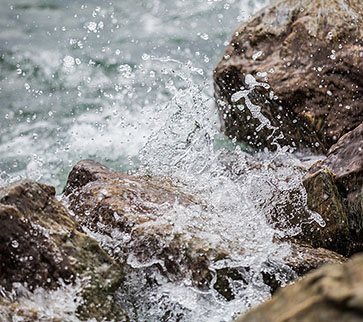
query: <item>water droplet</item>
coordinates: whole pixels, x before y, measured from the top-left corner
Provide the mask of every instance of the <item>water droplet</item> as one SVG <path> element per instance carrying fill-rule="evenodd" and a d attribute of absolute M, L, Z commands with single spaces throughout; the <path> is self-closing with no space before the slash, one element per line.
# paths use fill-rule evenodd
<path fill-rule="evenodd" d="M 88 30 L 92 32 L 96 32 L 97 30 L 97 26 L 96 22 L 92 22 L 94 21 L 90 22 L 89 22 L 86 27 L 87 27 Z"/>
<path fill-rule="evenodd" d="M 72 68 L 75 64 L 75 59 L 71 56 L 67 56 L 63 59 L 64 67 L 68 68 Z"/>
<path fill-rule="evenodd" d="M 120 65 L 119 68 L 121 75 L 126 78 L 131 78 L 132 76 L 132 70 L 130 66 L 126 64 L 122 65 Z"/>
<path fill-rule="evenodd" d="M 209 35 L 205 33 L 198 33 L 198 35 L 199 35 L 201 39 L 206 40 L 210 39 L 209 38 Z"/>
<path fill-rule="evenodd" d="M 19 244 L 17 240 L 13 240 L 11 243 L 11 246 L 14 248 L 18 248 L 19 246 Z"/>
<path fill-rule="evenodd" d="M 257 60 L 263 53 L 264 52 L 260 51 L 256 53 L 252 56 L 252 58 L 253 60 Z"/>

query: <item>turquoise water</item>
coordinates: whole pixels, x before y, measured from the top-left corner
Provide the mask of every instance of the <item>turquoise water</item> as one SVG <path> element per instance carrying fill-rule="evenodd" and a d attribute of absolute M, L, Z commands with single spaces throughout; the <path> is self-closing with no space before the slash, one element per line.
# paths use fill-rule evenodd
<path fill-rule="evenodd" d="M 205 102 L 209 101 L 211 123 L 217 123 L 213 103 L 212 71 L 221 57 L 234 29 L 252 13 L 266 4 L 267 0 L 255 1 L 234 0 L 222 1 L 199 0 L 178 1 L 159 0 L 149 1 L 42 1 L 1 1 L 0 26 L 0 171 L 3 183 L 23 177 L 27 177 L 54 185 L 61 192 L 69 172 L 73 165 L 81 159 L 92 158 L 123 172 L 139 166 L 138 152 L 148 140 L 174 113 L 173 109 L 167 107 L 178 90 L 188 86 L 188 81 L 200 87 Z M 183 80 L 177 73 L 189 74 L 189 81 Z"/>

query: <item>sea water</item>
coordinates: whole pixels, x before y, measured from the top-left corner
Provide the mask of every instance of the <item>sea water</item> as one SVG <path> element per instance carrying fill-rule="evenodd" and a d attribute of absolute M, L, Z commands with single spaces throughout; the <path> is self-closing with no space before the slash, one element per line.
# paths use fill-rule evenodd
<path fill-rule="evenodd" d="M 179 75 L 188 69 L 190 81 L 201 88 L 212 111 L 213 106 L 212 72 L 230 39 L 234 29 L 254 11 L 265 5 L 268 1 L 219 1 L 199 0 L 195 1 L 139 0 L 106 1 L 14 0 L 0 0 L 0 161 L 1 179 L 6 182 L 22 177 L 28 177 L 55 185 L 60 193 L 70 170 L 79 159 L 92 158 L 118 170 L 128 170 L 138 165 L 138 153 L 152 134 L 158 131 L 173 112 L 167 109 L 176 92 L 188 85 Z"/>

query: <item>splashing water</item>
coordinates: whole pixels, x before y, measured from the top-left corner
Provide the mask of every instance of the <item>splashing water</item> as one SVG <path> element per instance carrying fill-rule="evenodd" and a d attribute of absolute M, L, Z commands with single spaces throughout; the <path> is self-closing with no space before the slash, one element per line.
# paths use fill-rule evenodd
<path fill-rule="evenodd" d="M 19 283 L 14 283 L 13 289 L 11 293 L 7 292 L 0 292 L 0 293 L 5 299 L 5 303 L 10 304 L 14 302 L 18 304 L 18 310 L 15 311 L 11 321 L 29 321 L 29 319 L 35 312 L 38 321 L 46 321 L 57 320 L 73 322 L 78 322 L 79 320 L 76 316 L 76 312 L 79 305 L 81 305 L 83 300 L 80 294 L 82 290 L 81 281 L 77 280 L 74 285 L 65 284 L 64 282 L 60 280 L 60 287 L 56 290 L 45 290 L 42 288 L 37 288 L 32 292 Z M 2 321 L 8 321 L 9 319 L 5 312 L 2 312 L 0 307 L 0 317 Z"/>
<path fill-rule="evenodd" d="M 289 246 L 285 244 L 275 244 L 274 239 L 277 233 L 283 236 L 293 236 L 301 232 L 301 226 L 316 221 L 323 224 L 321 217 L 307 209 L 306 192 L 302 185 L 302 178 L 305 173 L 303 163 L 290 152 L 288 147 L 280 147 L 275 153 L 263 153 L 252 156 L 243 151 L 237 146 L 235 150 L 215 149 L 214 138 L 216 134 L 216 115 L 210 112 L 212 102 L 204 95 L 201 86 L 193 82 L 190 76 L 190 66 L 173 61 L 178 67 L 179 72 L 167 71 L 174 77 L 182 79 L 185 83 L 181 90 L 180 86 L 173 88 L 174 95 L 168 106 L 168 110 L 174 112 L 161 129 L 151 137 L 140 153 L 141 165 L 137 174 L 165 175 L 172 176 L 188 187 L 188 191 L 199 197 L 207 207 L 198 209 L 181 207 L 174 207 L 174 211 L 156 220 L 152 225 L 163 226 L 165 220 L 173 222 L 175 233 L 190 234 L 203 240 L 213 247 L 220 246 L 232 254 L 230 259 L 217 261 L 210 265 L 210 269 L 250 268 L 249 272 L 243 276 L 248 280 L 247 286 L 240 282 L 230 281 L 235 298 L 227 303 L 213 288 L 213 281 L 206 293 L 190 287 L 191 281 L 187 279 L 175 284 L 163 279 L 156 269 L 152 273 L 160 278 L 159 286 L 145 288 L 150 271 L 143 272 L 144 265 L 136 265 L 137 273 L 132 269 L 127 282 L 131 284 L 122 295 L 123 299 L 130 297 L 129 301 L 124 307 L 132 303 L 138 308 L 132 313 L 136 321 L 159 321 L 165 319 L 166 312 L 174 312 L 166 319 L 172 321 L 230 321 L 232 317 L 269 296 L 271 290 L 264 284 L 263 275 L 266 270 L 266 262 L 284 266 L 283 258 L 289 255 Z M 255 87 L 267 84 L 253 83 L 251 77 L 250 88 L 235 94 L 234 99 L 244 98 L 249 109 L 254 110 L 260 108 L 250 102 L 248 95 Z M 278 277 L 280 283 L 285 284 L 293 272 L 286 267 L 286 273 Z M 255 116 L 261 121 L 261 125 L 269 127 L 271 123 L 257 110 Z M 286 213 L 283 208 L 292 203 L 294 207 Z M 146 266 L 153 266 L 158 259 L 154 258 Z M 303 218 L 306 212 L 311 213 L 307 220 Z M 278 217 L 278 224 L 273 224 L 274 218 Z M 296 225 L 290 226 L 291 219 L 295 221 Z M 139 287 L 134 287 L 138 280 Z"/>
<path fill-rule="evenodd" d="M 180 189 L 197 196 L 202 206 L 189 207 L 176 203 L 171 210 L 151 223 L 149 229 L 173 222 L 173 235 L 183 234 L 189 238 L 197 238 L 212 247 L 220 247 L 230 254 L 228 258 L 211 262 L 209 270 L 238 269 L 246 281 L 228 279 L 234 298 L 228 301 L 213 288 L 216 281 L 212 280 L 208 288 L 201 290 L 194 287 L 190 277 L 172 281 L 159 272 L 164 263 L 151 255 L 148 261 L 140 261 L 132 247 L 138 244 L 115 230 L 112 238 L 86 229 L 111 255 L 119 245 L 127 249 L 127 271 L 124 285 L 117 293 L 119 303 L 134 321 L 230 321 L 238 314 L 270 296 L 270 288 L 264 283 L 263 276 L 273 264 L 286 269 L 277 278 L 283 286 L 294 273 L 285 264 L 283 259 L 291 253 L 288 244 L 274 242 L 276 235 L 291 236 L 298 234 L 302 226 L 315 221 L 323 225 L 321 218 L 306 208 L 306 193 L 301 182 L 307 165 L 294 155 L 289 147 L 280 147 L 278 131 L 249 99 L 249 93 L 257 86 L 268 88 L 268 84 L 256 82 L 250 74 L 246 76 L 247 87 L 231 96 L 234 102 L 244 101 L 245 105 L 261 123 L 257 130 L 269 127 L 278 150 L 249 155 L 245 147 L 221 137 L 213 99 L 212 70 L 221 56 L 233 30 L 254 11 L 270 1 L 178 1 L 172 2 L 155 0 L 114 4 L 106 2 L 81 4 L 77 2 L 66 4 L 55 0 L 48 8 L 41 3 L 18 2 L 7 7 L 0 38 L 0 64 L 2 71 L 0 81 L 0 103 L 4 105 L 0 112 L 0 178 L 2 184 L 25 176 L 55 185 L 60 193 L 70 168 L 80 159 L 93 158 L 117 170 L 130 171 L 135 174 L 170 177 Z M 45 11 L 51 18 L 33 24 Z M 31 300 L 39 304 L 41 296 L 37 292 Z M 50 45 L 40 37 L 48 33 Z M 293 227 L 287 224 L 293 217 L 296 223 Z M 72 313 L 73 304 L 63 305 Z M 58 294 L 66 303 L 68 295 Z M 210 28 L 210 21 L 219 22 Z M 150 286 L 149 279 L 158 281 Z"/>
<path fill-rule="evenodd" d="M 221 55 L 233 29 L 253 11 L 261 8 L 268 0 L 247 3 L 243 1 L 167 1 L 163 0 L 137 1 L 126 0 L 121 3 L 110 3 L 106 1 L 68 2 L 53 0 L 47 6 L 41 1 L 16 0 L 11 4 L 2 0 L 0 27 L 0 134 L 0 178 L 5 183 L 24 177 L 45 181 L 56 186 L 58 193 L 62 190 L 71 167 L 80 159 L 93 158 L 123 172 L 138 165 L 137 155 L 139 150 L 169 115 L 168 111 L 155 117 L 155 111 L 164 108 L 174 94 L 169 91 L 167 81 L 168 76 L 163 73 L 164 68 L 169 68 L 169 61 L 157 63 L 146 57 L 171 57 L 184 62 L 191 61 L 204 75 L 202 79 L 210 84 L 212 70 Z M 197 33 L 210 35 L 207 40 L 201 39 Z M 224 4 L 233 2 L 235 10 L 230 6 L 224 9 Z M 212 87 L 207 90 L 212 97 Z M 210 27 L 210 21 L 216 22 Z"/>

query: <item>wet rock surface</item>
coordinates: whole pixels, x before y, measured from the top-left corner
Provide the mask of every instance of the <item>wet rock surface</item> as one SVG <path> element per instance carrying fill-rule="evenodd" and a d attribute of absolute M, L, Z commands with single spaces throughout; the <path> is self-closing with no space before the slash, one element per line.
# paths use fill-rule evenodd
<path fill-rule="evenodd" d="M 348 254 L 352 252 L 354 247 L 349 225 L 348 217 L 335 181 L 333 173 L 328 169 L 322 169 L 305 179 L 304 184 L 306 188 L 308 196 L 308 205 L 310 209 L 320 214 L 325 222 L 325 226 L 322 227 L 314 223 L 312 227 L 306 227 L 301 234 L 301 238 L 310 243 L 316 247 L 323 247 L 337 251 L 341 253 Z"/>
<path fill-rule="evenodd" d="M 12 320 L 14 318 L 31 315 L 27 321 L 34 321 L 41 318 L 51 319 L 51 316 L 43 316 L 34 308 L 25 309 L 19 304 L 25 293 L 30 297 L 33 292 L 42 289 L 50 292 L 55 291 L 63 285 L 80 283 L 80 291 L 74 295 L 80 298 L 75 314 L 81 320 L 93 319 L 100 321 L 106 319 L 126 320 L 126 314 L 114 303 L 113 294 L 122 282 L 123 276 L 121 269 L 99 246 L 97 242 L 77 229 L 75 224 L 64 207 L 55 197 L 55 189 L 50 186 L 26 180 L 19 182 L 0 188 L 0 224 L 2 228 L 0 235 L 0 289 L 2 297 L 0 313 Z"/>
<path fill-rule="evenodd" d="M 363 180 L 363 123 L 354 130 L 346 134 L 334 145 L 330 149 L 326 159 L 313 165 L 309 171 L 311 173 L 303 180 L 308 194 L 308 203 L 310 208 L 320 214 L 326 222 L 326 226 L 322 227 L 314 226 L 313 231 L 304 231 L 304 237 L 314 245 L 334 250 L 346 255 L 363 250 L 362 244 L 363 212 L 362 208 L 363 200 L 362 190 Z"/>
<path fill-rule="evenodd" d="M 321 167 L 327 167 L 334 173 L 336 182 L 346 208 L 351 229 L 355 231 L 360 237 L 363 226 L 363 123 L 358 126 L 358 127 L 346 134 L 335 144 L 330 149 L 326 158 Z"/>
<path fill-rule="evenodd" d="M 325 5 L 320 0 L 306 1 L 280 0 L 259 12 L 236 30 L 223 58 L 214 72 L 215 94 L 224 132 L 228 136 L 245 142 L 258 149 L 265 147 L 274 148 L 274 138 L 282 133 L 278 141 L 282 145 L 296 146 L 300 149 L 307 149 L 321 153 L 326 153 L 332 144 L 336 143 L 341 136 L 357 127 L 363 120 L 363 106 L 360 101 L 363 93 L 363 62 L 361 58 L 363 31 L 362 2 L 358 0 L 350 1 L 342 1 L 334 0 Z M 252 116 L 245 99 L 234 102 L 230 99 L 234 93 L 249 87 L 246 77 L 249 73 L 259 82 L 269 83 L 270 87 L 256 86 L 249 95 L 251 102 L 261 107 L 261 114 L 269 119 L 270 125 L 258 130 L 262 122 Z"/>
<path fill-rule="evenodd" d="M 335 175 L 336 180 L 342 184 L 347 186 L 347 190 L 355 190 L 354 185 L 358 186 L 362 184 L 363 180 L 363 123 L 362 123 L 351 131 L 340 138 L 338 142 L 331 147 L 326 158 L 323 163 L 323 166 L 329 167 Z"/>
<path fill-rule="evenodd" d="M 317 321 L 321 322 L 328 321 L 362 321 L 363 311 L 362 289 L 363 285 L 362 273 L 363 265 L 363 257 L 361 253 L 343 265 L 327 265 L 308 275 L 303 279 L 295 284 L 279 290 L 275 294 L 271 299 L 237 319 L 236 322 L 255 321 L 255 322 L 284 321 Z"/>
<path fill-rule="evenodd" d="M 292 247 L 292 255 L 288 258 L 286 258 L 286 264 L 294 269 L 298 276 L 303 276 L 311 270 L 316 269 L 325 264 L 333 264 L 344 263 L 347 259 L 347 258 L 334 252 L 328 250 L 323 248 L 315 248 L 310 245 L 295 241 L 291 243 Z"/>
<path fill-rule="evenodd" d="M 291 250 L 291 254 L 287 257 L 284 258 L 286 266 L 292 270 L 295 275 L 291 277 L 291 282 L 297 278 L 305 276 L 309 272 L 320 267 L 325 264 L 341 264 L 345 262 L 347 258 L 335 252 L 322 248 L 314 248 L 309 244 L 296 240 L 290 240 Z M 263 273 L 266 284 L 270 286 L 272 294 L 282 286 L 277 275 L 278 274 L 284 272 L 284 268 L 270 266 L 270 270 L 268 269 Z"/>
<path fill-rule="evenodd" d="M 104 241 L 103 246 L 112 256 L 124 265 L 133 268 L 156 268 L 171 281 L 177 281 L 189 276 L 194 285 L 206 290 L 211 284 L 226 299 L 234 299 L 230 283 L 237 281 L 248 283 L 249 267 L 230 267 L 220 263 L 232 261 L 231 253 L 243 255 L 243 245 L 237 243 L 228 249 L 219 245 L 213 245 L 196 234 L 198 227 L 189 227 L 188 232 L 177 231 L 173 222 L 166 215 L 182 205 L 183 212 L 188 208 L 200 213 L 200 202 L 169 181 L 161 178 L 157 179 L 148 177 L 133 177 L 110 169 L 94 161 L 86 160 L 78 163 L 71 171 L 65 192 L 68 205 L 74 214 L 78 223 Z M 277 286 L 277 274 L 283 275 L 291 279 L 304 274 L 308 271 L 325 263 L 345 261 L 344 257 L 327 250 L 315 249 L 297 242 L 292 245 L 292 256 L 279 263 L 265 263 L 265 282 L 274 290 Z M 148 283 L 156 283 L 151 276 Z"/>
<path fill-rule="evenodd" d="M 40 315 L 38 311 L 34 308 L 35 309 L 25 309 L 20 306 L 17 304 L 10 301 L 4 300 L 4 299 L 0 297 L 0 320 L 5 322 L 6 321 L 14 321 L 14 317 L 17 321 L 28 322 L 39 321 L 40 317 Z M 57 322 L 61 320 L 54 318 L 56 319 L 52 319 L 52 322 Z"/>
<path fill-rule="evenodd" d="M 78 163 L 70 173 L 65 192 L 68 199 L 69 207 L 73 212 L 78 223 L 96 233 L 100 233 L 111 238 L 116 237 L 124 243 L 114 243 L 109 250 L 110 254 L 120 262 L 124 264 L 134 262 L 141 267 L 146 266 L 153 260 L 163 274 L 167 274 L 172 281 L 189 274 L 199 288 L 205 286 L 213 279 L 209 267 L 210 262 L 220 259 L 227 258 L 227 253 L 217 247 L 211 247 L 199 238 L 189 239 L 185 233 L 173 231 L 174 223 L 167 220 L 167 213 L 173 211 L 174 206 L 183 206 L 196 207 L 196 211 L 200 206 L 191 195 L 186 194 L 167 180 L 163 179 L 157 180 L 146 177 L 133 177 L 110 169 L 94 161 L 86 160 Z M 243 251 L 242 247 L 237 251 Z"/>

